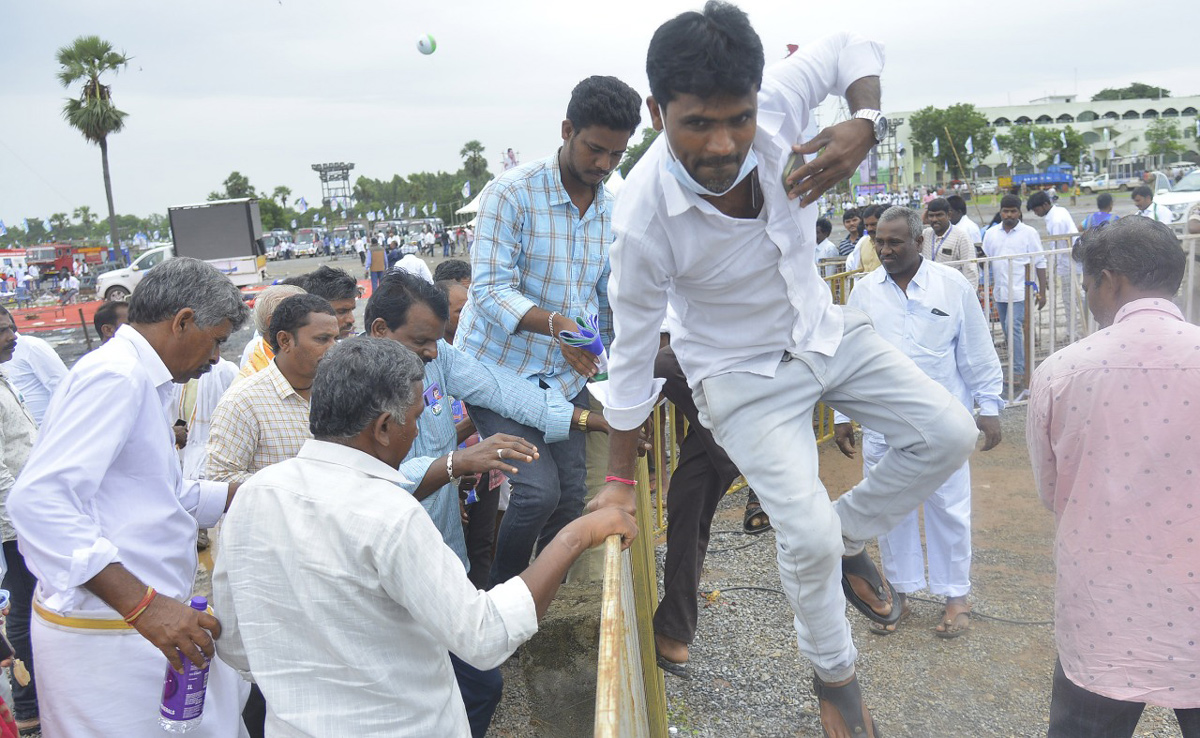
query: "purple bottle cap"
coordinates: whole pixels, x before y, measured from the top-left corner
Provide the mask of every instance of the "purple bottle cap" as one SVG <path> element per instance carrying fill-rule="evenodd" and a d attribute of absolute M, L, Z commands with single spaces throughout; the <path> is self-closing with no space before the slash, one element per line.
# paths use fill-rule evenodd
<path fill-rule="evenodd" d="M 202 612 L 207 610 L 208 606 L 208 602 L 206 598 L 202 596 L 196 596 L 191 599 L 190 606 L 194 609 Z"/>

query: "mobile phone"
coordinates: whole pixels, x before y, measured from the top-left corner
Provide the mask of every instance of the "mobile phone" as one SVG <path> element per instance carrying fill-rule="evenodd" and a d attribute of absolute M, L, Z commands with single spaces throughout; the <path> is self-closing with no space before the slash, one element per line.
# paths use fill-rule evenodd
<path fill-rule="evenodd" d="M 787 180 L 791 173 L 797 168 L 805 163 L 803 156 L 793 151 L 789 157 L 783 169 L 782 181 L 785 191 L 790 191 L 791 187 L 789 187 Z"/>

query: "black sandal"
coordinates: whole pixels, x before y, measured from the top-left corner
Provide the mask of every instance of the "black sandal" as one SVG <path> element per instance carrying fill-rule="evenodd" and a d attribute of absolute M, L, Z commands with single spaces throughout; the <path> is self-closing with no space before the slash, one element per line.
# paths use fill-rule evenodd
<path fill-rule="evenodd" d="M 863 718 L 862 693 L 855 674 L 847 684 L 837 687 L 832 687 L 825 684 L 814 674 L 813 683 L 814 693 L 818 699 L 827 701 L 837 710 L 847 728 L 856 736 L 880 738 L 873 719 L 869 719 L 869 729 Z M 829 734 L 822 725 L 823 734 L 828 738 Z"/>
<path fill-rule="evenodd" d="M 884 626 L 897 624 L 902 616 L 903 607 L 897 607 L 898 594 L 889 582 L 885 582 L 865 549 L 858 554 L 842 558 L 842 585 L 847 600 L 867 618 Z M 878 597 L 893 604 L 889 615 L 881 615 L 869 606 L 854 590 L 849 579 L 851 575 L 860 577 L 872 587 Z"/>
<path fill-rule="evenodd" d="M 756 494 L 750 488 L 743 521 L 743 532 L 750 535 L 756 535 L 764 533 L 772 529 L 768 514 L 763 510 Z"/>

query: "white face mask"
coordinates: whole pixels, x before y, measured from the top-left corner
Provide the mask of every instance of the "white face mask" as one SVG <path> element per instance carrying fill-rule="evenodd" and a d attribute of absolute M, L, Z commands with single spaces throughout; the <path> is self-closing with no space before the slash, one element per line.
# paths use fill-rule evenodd
<path fill-rule="evenodd" d="M 668 171 L 675 177 L 684 188 L 700 196 L 718 197 L 727 193 L 740 183 L 757 167 L 758 161 L 753 147 L 749 150 L 733 183 L 727 188 L 720 192 L 715 192 L 703 186 L 694 179 L 675 155 L 668 144 L 668 151 L 671 155 L 671 159 L 667 166 Z"/>

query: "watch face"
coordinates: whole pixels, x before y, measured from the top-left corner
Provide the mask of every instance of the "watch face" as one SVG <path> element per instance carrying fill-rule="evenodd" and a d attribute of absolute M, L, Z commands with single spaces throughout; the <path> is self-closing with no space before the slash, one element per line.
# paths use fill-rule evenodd
<path fill-rule="evenodd" d="M 878 142 L 882 142 L 888 133 L 889 125 L 886 117 L 880 115 L 875 122 L 875 136 Z"/>

